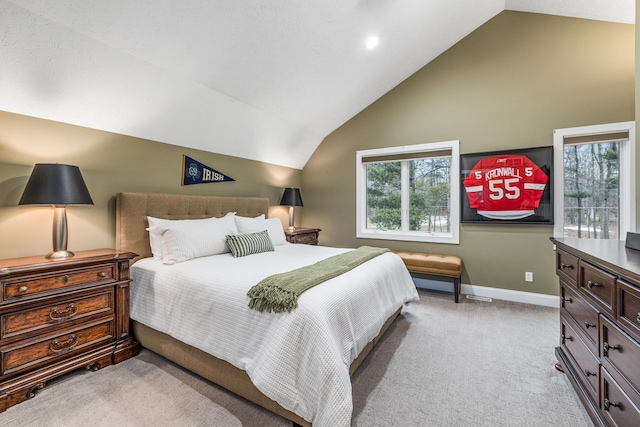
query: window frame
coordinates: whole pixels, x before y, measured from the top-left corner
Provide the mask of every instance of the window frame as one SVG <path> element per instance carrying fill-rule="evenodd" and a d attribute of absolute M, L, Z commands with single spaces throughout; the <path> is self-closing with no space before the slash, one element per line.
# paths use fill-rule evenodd
<path fill-rule="evenodd" d="M 554 174 L 555 178 L 554 185 L 554 238 L 564 238 L 564 137 L 609 133 L 620 131 L 628 131 L 629 137 L 627 141 L 622 141 L 620 145 L 619 160 L 620 191 L 619 220 L 620 234 L 617 239 L 624 240 L 627 232 L 634 232 L 636 225 L 636 196 L 635 133 L 635 121 L 624 122 L 559 129 L 554 130 Z"/>
<path fill-rule="evenodd" d="M 460 232 L 460 157 L 459 140 L 448 141 L 364 150 L 356 151 L 356 238 L 425 242 L 449 244 L 459 244 Z M 378 156 L 389 156 L 406 155 L 410 157 L 418 153 L 424 153 L 428 157 L 429 153 L 438 152 L 445 150 L 451 150 L 450 205 L 450 233 L 429 233 L 405 229 L 401 230 L 375 230 L 367 229 L 367 221 L 366 216 L 367 206 L 366 195 L 367 197 L 366 163 L 363 158 Z M 402 175 L 402 216 L 408 218 L 409 212 L 408 202 L 409 198 L 409 188 L 403 182 L 408 179 L 406 171 Z M 405 160 L 413 160 L 409 158 Z"/>

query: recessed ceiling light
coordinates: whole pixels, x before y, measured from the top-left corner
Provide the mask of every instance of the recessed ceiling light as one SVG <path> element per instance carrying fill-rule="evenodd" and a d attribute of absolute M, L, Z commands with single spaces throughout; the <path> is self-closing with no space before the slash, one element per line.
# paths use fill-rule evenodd
<path fill-rule="evenodd" d="M 379 39 L 377 36 L 370 36 L 366 41 L 366 46 L 368 49 L 372 49 L 378 45 Z"/>

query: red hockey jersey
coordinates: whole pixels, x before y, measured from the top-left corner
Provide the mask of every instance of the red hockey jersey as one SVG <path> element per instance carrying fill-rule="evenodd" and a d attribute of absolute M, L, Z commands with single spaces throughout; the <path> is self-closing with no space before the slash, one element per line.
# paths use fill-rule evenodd
<path fill-rule="evenodd" d="M 539 203 L 548 180 L 548 176 L 534 163 L 524 155 L 500 155 L 481 160 L 476 164 L 463 182 L 471 208 L 477 209 L 477 213 L 490 219 L 511 220 L 522 219 L 533 214 Z"/>

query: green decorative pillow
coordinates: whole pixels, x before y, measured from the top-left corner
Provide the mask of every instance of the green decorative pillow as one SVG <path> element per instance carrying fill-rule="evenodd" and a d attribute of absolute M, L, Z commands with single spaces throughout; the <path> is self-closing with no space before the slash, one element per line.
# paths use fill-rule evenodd
<path fill-rule="evenodd" d="M 227 235 L 226 238 L 227 245 L 232 253 L 233 257 L 241 257 L 257 253 L 272 251 L 274 251 L 274 247 L 267 230 L 262 230 L 264 231 L 249 234 Z"/>

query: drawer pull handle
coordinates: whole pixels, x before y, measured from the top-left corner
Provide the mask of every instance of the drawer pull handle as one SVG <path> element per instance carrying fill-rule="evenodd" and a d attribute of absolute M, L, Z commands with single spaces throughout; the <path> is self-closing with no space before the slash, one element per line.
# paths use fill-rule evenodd
<path fill-rule="evenodd" d="M 69 276 L 68 275 L 64 275 L 66 276 L 63 276 L 62 281 L 63 284 L 67 284 L 69 280 Z"/>
<path fill-rule="evenodd" d="M 597 326 L 593 324 L 592 324 L 587 321 L 585 321 L 584 324 L 587 329 L 591 327 L 595 328 Z"/>
<path fill-rule="evenodd" d="M 607 352 L 610 350 L 618 350 L 619 348 L 619 346 L 610 345 L 608 342 L 604 342 L 603 347 L 604 351 Z"/>
<path fill-rule="evenodd" d="M 570 340 L 571 342 L 572 338 L 572 337 L 564 335 L 563 333 L 561 336 L 562 343 L 566 342 L 564 341 L 566 340 Z"/>
<path fill-rule="evenodd" d="M 561 262 L 560 268 L 563 269 L 569 268 L 570 269 L 574 269 L 574 268 L 573 264 L 569 264 L 569 265 L 562 263 Z"/>
<path fill-rule="evenodd" d="M 619 405 L 619 404 L 612 402 L 609 399 L 605 398 L 604 401 L 604 406 L 605 410 L 607 410 L 611 407 L 618 407 Z"/>
<path fill-rule="evenodd" d="M 49 316 L 51 320 L 58 322 L 65 321 L 70 319 L 76 315 L 78 311 L 78 307 L 74 303 L 70 303 L 66 309 L 61 310 L 56 307 L 52 308 Z"/>
<path fill-rule="evenodd" d="M 29 288 L 28 287 L 23 285 L 24 286 L 20 286 L 18 290 L 19 293 L 23 294 L 27 292 Z M 639 315 L 640 317 L 640 312 Z"/>
<path fill-rule="evenodd" d="M 563 303 L 567 302 L 571 303 L 572 299 L 569 297 L 561 297 L 562 304 Z M 639 315 L 640 317 L 640 312 Z"/>
<path fill-rule="evenodd" d="M 592 288 L 601 286 L 600 284 L 589 281 L 587 283 L 587 287 L 591 289 Z"/>
<path fill-rule="evenodd" d="M 102 278 L 106 277 L 106 273 L 105 272 L 101 272 L 97 275 L 100 275 L 98 276 Z"/>
<path fill-rule="evenodd" d="M 590 371 L 585 369 L 585 371 L 584 372 L 587 377 L 592 376 L 596 376 L 596 373 L 594 373 Z"/>
<path fill-rule="evenodd" d="M 78 343 L 79 339 L 77 335 L 71 334 L 67 340 L 61 341 L 58 339 L 53 340 L 50 344 L 50 350 L 55 353 L 61 353 L 73 349 Z"/>
<path fill-rule="evenodd" d="M 640 321 L 640 312 L 638 312 L 637 315 L 636 319 L 639 323 Z"/>

